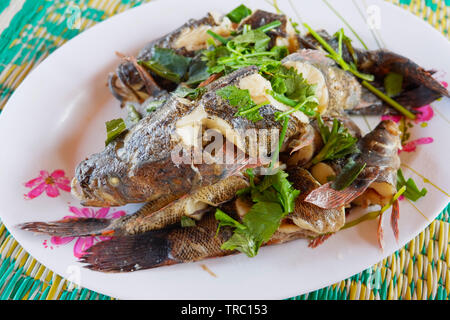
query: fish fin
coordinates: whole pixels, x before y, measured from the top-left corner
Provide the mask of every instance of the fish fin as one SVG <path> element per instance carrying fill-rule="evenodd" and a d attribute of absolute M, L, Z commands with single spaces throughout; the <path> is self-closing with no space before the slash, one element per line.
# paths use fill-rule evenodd
<path fill-rule="evenodd" d="M 383 219 L 383 213 L 381 213 L 379 218 L 377 230 L 377 241 L 380 248 L 382 251 L 384 248 L 384 234 L 382 225 Z"/>
<path fill-rule="evenodd" d="M 380 169 L 377 167 L 369 167 L 364 169 L 360 176 L 349 186 L 342 190 L 334 190 L 331 186 L 331 181 L 315 189 L 308 194 L 304 201 L 315 205 L 324 209 L 332 209 L 341 207 L 349 203 L 365 192 L 371 183 L 377 179 Z"/>
<path fill-rule="evenodd" d="M 327 234 L 321 235 L 314 238 L 309 241 L 308 247 L 313 248 L 313 249 L 319 246 L 320 245 L 330 237 L 334 234 L 333 233 L 329 233 Z"/>
<path fill-rule="evenodd" d="M 399 234 L 399 230 L 398 223 L 400 213 L 399 208 L 399 203 L 397 199 L 393 204 L 392 206 L 391 221 L 391 226 L 393 230 L 396 240 L 398 241 Z"/>
<path fill-rule="evenodd" d="M 114 232 L 112 229 L 108 230 L 112 223 L 113 219 L 82 218 L 67 218 L 62 220 L 51 222 L 29 222 L 18 225 L 20 229 L 33 232 L 47 234 L 52 236 L 65 237 L 78 237 L 83 236 L 106 235 L 112 236 Z"/>
<path fill-rule="evenodd" d="M 86 268 L 97 271 L 108 272 L 128 272 L 174 264 L 178 262 L 169 258 L 171 247 L 167 230 L 156 230 L 147 232 L 143 234 L 117 237 L 104 241 L 98 243 L 86 250 L 86 254 L 81 257 L 80 262 L 87 263 Z"/>

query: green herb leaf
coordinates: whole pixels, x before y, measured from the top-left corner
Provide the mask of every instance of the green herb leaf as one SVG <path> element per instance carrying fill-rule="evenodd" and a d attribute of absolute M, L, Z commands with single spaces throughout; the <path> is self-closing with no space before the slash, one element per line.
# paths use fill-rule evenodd
<path fill-rule="evenodd" d="M 199 83 L 207 79 L 208 79 L 211 74 L 208 72 L 208 68 L 207 61 L 205 61 L 201 59 L 196 59 L 198 60 L 193 61 L 189 67 L 188 74 L 188 79 L 186 82 L 187 85 L 194 85 Z"/>
<path fill-rule="evenodd" d="M 233 85 L 230 85 L 216 91 L 217 95 L 226 100 L 233 106 L 238 107 L 238 111 L 236 112 L 235 116 L 241 116 L 246 118 L 254 122 L 256 122 L 263 119 L 259 112 L 259 108 L 263 105 L 256 105 L 251 97 L 248 89 L 242 90 Z"/>
<path fill-rule="evenodd" d="M 317 121 L 319 129 L 324 145 L 318 154 L 312 159 L 312 165 L 325 160 L 333 160 L 345 157 L 346 156 L 358 152 L 358 150 L 356 146 L 357 138 L 353 137 L 343 125 L 341 122 L 336 119 L 333 120 L 333 125 L 331 129 L 323 123 L 323 121 L 320 115 L 317 116 Z"/>
<path fill-rule="evenodd" d="M 206 91 L 206 87 L 199 87 L 194 89 L 181 85 L 177 87 L 177 89 L 172 93 L 175 95 L 179 97 L 186 98 L 193 100 L 199 99 Z"/>
<path fill-rule="evenodd" d="M 287 214 L 293 212 L 295 205 L 295 200 L 301 192 L 293 188 L 292 185 L 287 178 L 288 174 L 282 170 L 278 170 L 274 175 L 266 176 L 263 181 L 259 187 L 259 191 L 263 191 L 268 185 L 274 188 L 277 192 L 278 198 L 283 208 L 283 212 Z"/>
<path fill-rule="evenodd" d="M 419 198 L 423 197 L 427 194 L 427 190 L 426 188 L 422 188 L 422 190 L 419 190 L 416 184 L 412 178 L 409 178 L 407 181 L 404 177 L 403 173 L 401 169 L 400 168 L 397 172 L 397 189 L 404 187 L 402 186 L 406 186 L 406 190 L 404 194 L 404 196 L 408 199 L 413 201 L 417 201 Z"/>
<path fill-rule="evenodd" d="M 398 95 L 402 90 L 403 79 L 403 75 L 397 73 L 391 72 L 389 73 L 388 73 L 384 79 L 384 86 L 386 93 L 389 97 L 392 97 Z"/>
<path fill-rule="evenodd" d="M 184 227 L 192 227 L 196 226 L 196 224 L 195 220 L 191 218 L 186 216 L 182 216 L 181 219 L 181 226 Z"/>
<path fill-rule="evenodd" d="M 145 61 L 140 60 L 139 63 L 149 69 L 156 74 L 164 78 L 177 83 L 181 82 L 185 75 L 188 69 L 191 59 L 191 58 L 183 56 L 178 54 L 172 49 L 156 47 L 152 49 L 152 59 Z"/>
<path fill-rule="evenodd" d="M 238 36 L 233 39 L 232 41 L 234 45 L 241 45 L 245 44 L 246 45 L 253 44 L 256 52 L 261 52 L 266 50 L 271 38 L 262 31 L 258 30 L 251 30 L 246 33 Z"/>
<path fill-rule="evenodd" d="M 295 204 L 295 200 L 300 192 L 292 187 L 292 184 L 287 180 L 288 174 L 280 170 L 275 174 L 271 176 L 266 176 L 260 184 L 256 185 L 251 181 L 251 187 L 245 188 L 246 194 L 250 193 L 252 200 L 255 204 L 251 208 L 249 212 L 244 216 L 241 223 L 235 220 L 219 209 L 216 212 L 215 216 L 219 223 L 218 231 L 223 226 L 235 227 L 233 236 L 220 247 L 225 250 L 238 250 L 252 257 L 257 254 L 260 246 L 264 243 L 268 241 L 279 227 L 282 219 L 288 214 L 294 210 Z"/>
<path fill-rule="evenodd" d="M 275 54 L 271 57 L 274 59 L 280 61 L 286 57 L 288 54 L 289 56 L 289 51 L 287 47 L 285 46 L 275 46 L 269 51 Z"/>
<path fill-rule="evenodd" d="M 278 228 L 284 215 L 282 206 L 278 203 L 272 202 L 256 202 L 252 207 L 248 213 L 243 217 L 243 222 L 255 239 L 257 239 L 257 243 L 259 242 L 263 243 L 268 241 Z"/>
<path fill-rule="evenodd" d="M 241 5 L 237 7 L 230 12 L 226 15 L 231 21 L 235 23 L 239 23 L 242 19 L 248 16 L 252 13 L 251 9 L 242 4 Z"/>
<path fill-rule="evenodd" d="M 369 74 L 365 74 L 358 71 L 354 65 L 350 65 L 345 62 L 342 56 L 342 51 L 338 53 L 316 32 L 307 24 L 305 22 L 303 25 L 307 28 L 309 32 L 322 46 L 329 53 L 329 57 L 334 60 L 340 65 L 342 69 L 350 72 L 356 76 L 364 80 L 370 81 L 374 81 L 374 76 Z M 342 30 L 338 32 L 338 36 L 340 37 L 339 42 L 341 43 L 344 36 Z"/>
<path fill-rule="evenodd" d="M 123 119 L 119 118 L 120 119 L 115 119 L 106 122 L 107 138 L 105 142 L 105 146 L 106 146 L 118 136 L 122 133 L 127 130 L 127 127 Z"/>
<path fill-rule="evenodd" d="M 247 230 L 236 229 L 232 236 L 229 240 L 222 244 L 221 249 L 224 250 L 237 250 L 241 252 L 246 254 L 248 257 L 252 257 L 256 256 L 261 245 L 261 242 L 256 240 L 251 233 Z"/>
<path fill-rule="evenodd" d="M 331 187 L 336 190 L 342 190 L 348 187 L 359 175 L 366 166 L 366 163 L 362 163 L 356 162 L 352 159 L 349 159 L 342 171 L 333 181 Z"/>

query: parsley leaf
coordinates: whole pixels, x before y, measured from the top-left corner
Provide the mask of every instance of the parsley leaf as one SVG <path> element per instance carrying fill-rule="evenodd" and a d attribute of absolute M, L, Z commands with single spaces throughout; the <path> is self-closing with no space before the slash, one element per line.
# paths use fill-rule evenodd
<path fill-rule="evenodd" d="M 198 87 L 194 89 L 184 86 L 181 85 L 177 87 L 177 89 L 172 93 L 175 95 L 182 98 L 188 98 L 192 100 L 195 100 L 199 98 L 205 93 L 207 89 L 204 87 Z"/>
<path fill-rule="evenodd" d="M 427 194 L 427 190 L 426 188 L 422 188 L 422 190 L 419 190 L 416 184 L 412 178 L 409 178 L 407 181 L 404 177 L 403 173 L 401 169 L 400 168 L 397 172 L 397 189 L 399 190 L 401 187 L 406 186 L 406 191 L 404 192 L 404 196 L 408 199 L 413 201 L 417 201 L 419 198 L 423 197 Z"/>
<path fill-rule="evenodd" d="M 342 158 L 350 154 L 357 153 L 358 149 L 356 145 L 357 139 L 351 135 L 341 122 L 336 119 L 333 119 L 333 125 L 331 129 L 323 123 L 322 119 L 319 114 L 317 117 L 317 121 L 319 129 L 324 145 L 320 151 L 312 160 L 312 165 L 322 161 L 327 160 L 332 160 Z"/>
<path fill-rule="evenodd" d="M 243 45 L 248 45 L 253 44 L 256 52 L 261 52 L 266 50 L 271 38 L 263 32 L 259 30 L 251 30 L 246 33 L 238 36 L 234 38 L 234 39 L 230 41 L 236 46 Z"/>

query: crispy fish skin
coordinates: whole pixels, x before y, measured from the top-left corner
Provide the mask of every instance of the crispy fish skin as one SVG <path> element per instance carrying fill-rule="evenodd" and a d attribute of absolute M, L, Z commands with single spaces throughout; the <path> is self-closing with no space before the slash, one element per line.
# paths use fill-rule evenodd
<path fill-rule="evenodd" d="M 367 163 L 367 167 L 378 167 L 380 170 L 377 178 L 372 182 L 367 190 L 363 194 L 353 201 L 354 204 L 360 205 L 366 207 L 375 204 L 384 205 L 388 203 L 397 191 L 396 189 L 397 177 L 397 171 L 400 167 L 400 159 L 398 155 L 398 151 L 401 147 L 400 132 L 396 123 L 390 120 L 386 120 L 381 122 L 374 130 L 366 135 L 359 143 L 359 147 L 362 151 L 359 161 Z"/>
<path fill-rule="evenodd" d="M 17 227 L 31 232 L 48 234 L 52 236 L 65 237 L 98 236 L 96 235 L 120 236 L 137 234 L 152 230 L 160 229 L 179 222 L 183 216 L 189 216 L 198 219 L 206 212 L 219 205 L 234 198 L 237 191 L 248 186 L 248 182 L 246 178 L 242 176 L 231 176 L 222 180 L 215 184 L 201 188 L 191 194 L 174 201 L 170 195 L 166 195 L 146 204 L 134 214 L 115 219 L 74 218 L 51 222 L 31 222 L 22 224 Z"/>

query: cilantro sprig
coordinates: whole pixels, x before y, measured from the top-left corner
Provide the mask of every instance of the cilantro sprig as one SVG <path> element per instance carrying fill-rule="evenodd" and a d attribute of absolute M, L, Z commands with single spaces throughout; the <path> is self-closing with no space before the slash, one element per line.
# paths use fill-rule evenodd
<path fill-rule="evenodd" d="M 318 115 L 317 120 L 319 131 L 323 141 L 324 145 L 317 155 L 312 159 L 311 163 L 314 164 L 326 160 L 332 160 L 342 158 L 349 154 L 356 153 L 358 150 L 357 145 L 356 147 L 357 138 L 352 136 L 341 122 L 336 119 L 333 119 L 333 124 L 331 129 L 325 125 L 320 115 Z"/>
<path fill-rule="evenodd" d="M 294 210 L 295 204 L 295 200 L 301 192 L 293 188 L 291 183 L 287 180 L 288 174 L 283 171 L 279 171 L 275 174 L 270 176 L 266 176 L 260 184 L 255 185 L 252 178 L 250 187 L 244 189 L 239 193 L 240 195 L 249 194 L 254 203 L 250 210 L 242 219 L 242 223 L 237 221 L 218 208 L 215 214 L 215 218 L 219 221 L 218 231 L 222 227 L 227 226 L 235 228 L 233 234 L 229 240 L 222 244 L 221 249 L 226 250 L 237 250 L 244 253 L 250 257 L 256 256 L 261 245 L 268 241 L 279 227 L 282 219 Z"/>
<path fill-rule="evenodd" d="M 338 38 L 339 48 L 337 53 L 316 31 L 315 31 L 306 23 L 302 24 L 307 28 L 309 32 L 322 46 L 329 53 L 329 57 L 334 60 L 340 65 L 342 69 L 350 72 L 359 78 L 368 81 L 374 81 L 374 75 L 366 74 L 359 72 L 354 64 L 350 65 L 345 61 L 342 55 L 342 46 L 344 35 L 342 28 L 338 32 Z"/>
<path fill-rule="evenodd" d="M 428 192 L 426 188 L 422 188 L 420 191 L 412 178 L 410 178 L 406 180 L 401 169 L 398 169 L 397 174 L 397 189 L 399 189 L 405 186 L 406 187 L 406 191 L 404 192 L 404 196 L 408 199 L 413 201 L 417 201 L 419 198 L 424 197 L 427 193 Z"/>
<path fill-rule="evenodd" d="M 261 104 L 257 104 L 253 101 L 251 97 L 248 89 L 240 89 L 233 85 L 229 85 L 221 89 L 217 90 L 217 95 L 227 100 L 233 106 L 238 107 L 238 109 L 234 116 L 241 116 L 246 118 L 254 122 L 256 122 L 263 119 L 258 110 L 264 105 L 268 104 L 268 101 Z"/>

